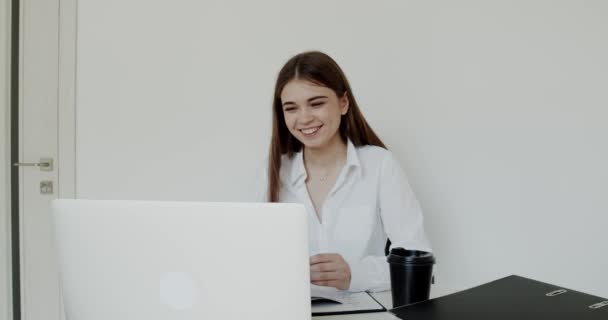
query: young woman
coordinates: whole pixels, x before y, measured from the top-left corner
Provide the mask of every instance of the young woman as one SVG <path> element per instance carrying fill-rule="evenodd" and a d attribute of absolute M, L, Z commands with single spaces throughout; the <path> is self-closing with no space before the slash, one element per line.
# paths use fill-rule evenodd
<path fill-rule="evenodd" d="M 354 291 L 390 289 L 389 270 L 384 248 L 389 238 L 393 246 L 430 252 L 431 248 L 424 231 L 422 211 L 399 164 L 364 119 L 343 71 L 332 58 L 322 52 L 305 52 L 292 57 L 279 72 L 274 92 L 272 137 L 268 164 L 266 201 L 303 203 L 309 213 L 311 283 Z"/>

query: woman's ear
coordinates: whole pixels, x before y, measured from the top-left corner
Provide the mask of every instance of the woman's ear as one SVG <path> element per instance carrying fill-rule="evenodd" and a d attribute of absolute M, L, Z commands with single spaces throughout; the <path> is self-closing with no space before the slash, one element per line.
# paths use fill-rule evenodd
<path fill-rule="evenodd" d="M 341 114 L 345 116 L 348 111 L 349 107 L 349 100 L 347 94 L 347 92 L 346 91 L 340 99 Z"/>

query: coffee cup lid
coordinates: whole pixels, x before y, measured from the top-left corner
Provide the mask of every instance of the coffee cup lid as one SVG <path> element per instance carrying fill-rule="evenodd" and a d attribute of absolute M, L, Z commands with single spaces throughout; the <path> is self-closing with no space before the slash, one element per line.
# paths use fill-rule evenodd
<path fill-rule="evenodd" d="M 430 252 L 415 250 L 408 250 L 401 248 L 392 248 L 387 258 L 388 263 L 397 263 L 414 265 L 425 264 L 435 264 L 435 259 L 434 255 Z"/>

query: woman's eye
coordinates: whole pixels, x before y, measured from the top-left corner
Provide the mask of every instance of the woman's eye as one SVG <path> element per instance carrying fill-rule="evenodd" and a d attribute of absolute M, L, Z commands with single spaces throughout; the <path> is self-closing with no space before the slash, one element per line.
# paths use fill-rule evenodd
<path fill-rule="evenodd" d="M 313 107 L 317 107 L 321 106 L 325 104 L 325 102 L 317 102 L 312 104 Z"/>
<path fill-rule="evenodd" d="M 288 107 L 283 110 L 286 112 L 291 112 L 296 110 L 296 108 L 294 107 Z"/>

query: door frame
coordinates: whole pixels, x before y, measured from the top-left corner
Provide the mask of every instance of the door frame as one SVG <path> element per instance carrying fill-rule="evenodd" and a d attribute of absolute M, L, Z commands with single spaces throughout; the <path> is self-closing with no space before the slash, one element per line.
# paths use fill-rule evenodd
<path fill-rule="evenodd" d="M 0 318 L 9 320 L 13 317 L 13 304 L 12 293 L 13 289 L 12 280 L 12 256 L 11 227 L 11 146 L 10 142 L 11 136 L 11 128 L 10 124 L 11 116 L 11 79 L 12 75 L 11 60 L 11 40 L 13 18 L 11 18 L 13 6 L 10 0 L 0 0 L 0 20 L 3 24 L 0 28 L 0 115 L 0 131 L 2 137 L 0 141 L 0 258 Z"/>
<path fill-rule="evenodd" d="M 57 162 L 58 178 L 58 189 L 57 198 L 72 199 L 77 198 L 77 133 L 76 93 L 77 57 L 77 27 L 78 23 L 77 14 L 78 10 L 77 5 L 79 0 L 59 0 L 59 65 L 58 88 L 58 156 Z"/>
<path fill-rule="evenodd" d="M 19 131 L 17 118 L 23 92 L 20 70 L 22 61 L 21 40 L 22 36 L 19 32 L 21 19 L 27 19 L 27 14 L 21 7 L 21 3 L 28 0 L 0 0 L 0 20 L 4 24 L 0 29 L 0 93 L 0 131 L 2 135 L 0 142 L 0 202 L 0 252 L 5 252 L 5 255 L 0 254 L 0 313 L 0 319 L 9 319 L 20 320 L 22 309 L 28 307 L 21 304 L 20 285 L 23 281 L 21 244 L 14 249 L 15 243 L 21 243 L 21 231 L 23 227 L 19 223 L 22 219 L 23 212 L 19 206 L 20 200 L 17 168 L 13 168 L 11 162 L 18 162 Z M 48 14 L 59 14 L 59 73 L 57 81 L 58 99 L 58 158 L 55 163 L 58 171 L 57 198 L 76 198 L 76 61 L 77 19 L 77 0 L 60 0 L 58 10 Z"/>
<path fill-rule="evenodd" d="M 77 40 L 78 10 L 77 6 L 78 0 L 59 0 L 59 48 L 58 97 L 58 151 L 57 168 L 58 172 L 57 179 L 57 199 L 77 199 L 77 156 L 76 152 L 77 140 L 76 90 Z M 60 297 L 61 311 L 65 320 L 63 297 Z"/>

